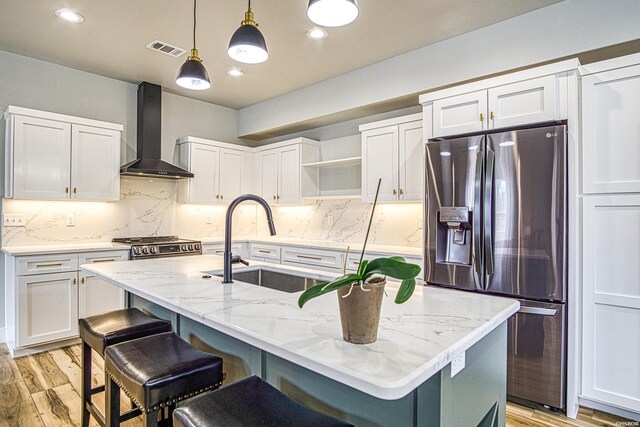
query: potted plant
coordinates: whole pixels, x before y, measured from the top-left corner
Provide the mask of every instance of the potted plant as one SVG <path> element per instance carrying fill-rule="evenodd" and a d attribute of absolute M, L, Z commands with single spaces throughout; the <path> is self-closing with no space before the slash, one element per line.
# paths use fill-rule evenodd
<path fill-rule="evenodd" d="M 357 273 L 346 274 L 328 283 L 317 284 L 304 291 L 299 298 L 298 303 L 300 309 L 311 299 L 337 290 L 344 341 L 360 344 L 373 343 L 377 338 L 377 333 L 380 315 L 381 304 L 387 277 L 391 277 L 402 281 L 394 302 L 400 304 L 406 302 L 414 292 L 416 282 L 415 278 L 421 271 L 420 266 L 408 263 L 401 257 L 378 258 L 368 261 L 363 259 L 378 195 L 381 180 L 379 180 L 368 228 L 359 263 Z"/>

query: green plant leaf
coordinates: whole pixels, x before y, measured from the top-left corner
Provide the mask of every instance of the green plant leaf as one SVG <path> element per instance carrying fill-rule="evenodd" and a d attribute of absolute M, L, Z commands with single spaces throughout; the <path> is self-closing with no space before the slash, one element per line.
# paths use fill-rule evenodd
<path fill-rule="evenodd" d="M 362 276 L 369 262 L 368 260 L 364 260 L 360 263 L 357 274 L 361 276 Z"/>
<path fill-rule="evenodd" d="M 400 256 L 391 256 L 393 257 L 389 257 L 389 259 L 397 260 L 398 261 L 403 262 L 407 263 L 406 262 L 405 258 L 404 258 Z"/>
<path fill-rule="evenodd" d="M 299 307 L 302 308 L 306 302 L 307 302 L 311 299 L 349 285 L 354 282 L 362 279 L 358 274 L 348 274 L 340 277 L 331 282 L 318 284 L 306 289 L 300 296 L 298 302 Z"/>
<path fill-rule="evenodd" d="M 396 296 L 395 301 L 396 304 L 401 304 L 407 301 L 412 295 L 415 289 L 416 283 L 415 277 L 410 279 L 403 280 Z"/>
<path fill-rule="evenodd" d="M 391 258 L 377 258 L 377 259 L 370 261 L 366 267 L 365 272 L 362 276 L 365 280 L 374 274 L 379 274 L 402 280 L 414 278 L 419 274 L 421 270 L 420 266 Z"/>

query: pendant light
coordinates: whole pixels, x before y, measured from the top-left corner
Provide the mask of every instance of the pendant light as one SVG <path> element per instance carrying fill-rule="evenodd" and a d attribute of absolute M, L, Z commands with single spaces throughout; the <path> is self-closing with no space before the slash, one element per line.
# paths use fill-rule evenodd
<path fill-rule="evenodd" d="M 233 59 L 242 63 L 255 64 L 261 63 L 267 60 L 269 55 L 264 37 L 258 29 L 251 8 L 251 0 L 248 0 L 248 9 L 245 15 L 245 19 L 241 22 L 241 26 L 237 29 L 231 38 L 228 50 L 228 55 Z"/>
<path fill-rule="evenodd" d="M 346 25 L 354 21 L 357 17 L 359 13 L 357 0 L 309 0 L 307 15 L 311 21 L 318 25 L 326 27 L 337 27 Z"/>
<path fill-rule="evenodd" d="M 180 68 L 176 81 L 178 85 L 187 89 L 198 90 L 203 90 L 207 89 L 211 86 L 208 74 L 198 55 L 198 52 L 196 48 L 196 4 L 197 0 L 194 0 L 194 13 L 193 36 L 193 47 L 191 50 L 191 54 Z"/>

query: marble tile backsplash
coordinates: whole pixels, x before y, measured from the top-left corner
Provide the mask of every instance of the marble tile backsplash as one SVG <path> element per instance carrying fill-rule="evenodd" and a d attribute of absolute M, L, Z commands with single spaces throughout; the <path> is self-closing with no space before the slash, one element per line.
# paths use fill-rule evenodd
<path fill-rule="evenodd" d="M 177 203 L 177 182 L 172 180 L 132 178 L 121 178 L 121 200 L 116 202 L 43 201 L 3 199 L 3 213 L 25 214 L 26 227 L 2 227 L 2 246 L 103 242 L 108 242 L 115 237 L 161 235 L 176 235 L 194 238 L 223 237 L 226 206 L 190 205 Z M 361 243 L 364 239 L 371 205 L 354 199 L 349 200 L 319 201 L 311 205 L 278 207 L 273 208 L 279 237 Z M 421 230 L 418 225 L 422 205 L 417 204 L 382 204 L 377 207 L 369 243 L 377 244 L 420 247 L 421 243 Z M 233 232 L 234 236 L 267 236 L 268 232 L 263 211 L 252 204 L 240 205 L 234 213 Z M 75 226 L 66 226 L 68 214 L 73 214 Z"/>

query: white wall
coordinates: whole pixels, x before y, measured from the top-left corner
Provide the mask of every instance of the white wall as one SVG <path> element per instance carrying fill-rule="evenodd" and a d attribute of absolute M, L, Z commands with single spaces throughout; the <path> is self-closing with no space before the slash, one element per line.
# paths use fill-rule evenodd
<path fill-rule="evenodd" d="M 388 59 L 293 92 L 240 109 L 238 135 L 246 136 L 382 102 L 396 98 L 428 91 L 434 88 L 567 56 L 640 38 L 640 0 L 568 0 L 462 35 Z"/>
<path fill-rule="evenodd" d="M 135 159 L 136 134 L 137 85 L 100 76 L 6 52 L 0 50 L 0 112 L 4 112 L 8 105 L 12 105 L 124 124 L 122 147 L 122 158 L 128 160 Z M 242 143 L 236 136 L 237 122 L 237 111 L 227 108 L 201 102 L 175 95 L 164 93 L 162 158 L 172 162 L 175 139 L 189 134 L 234 143 Z M 0 264 L 2 282 L 0 284 L 0 328 L 4 326 L 4 261 L 2 256 Z M 0 149 L 0 182 L 4 181 L 4 149 Z M 4 120 L 0 120 L 0 137 L 4 141 L 5 127 Z"/>

